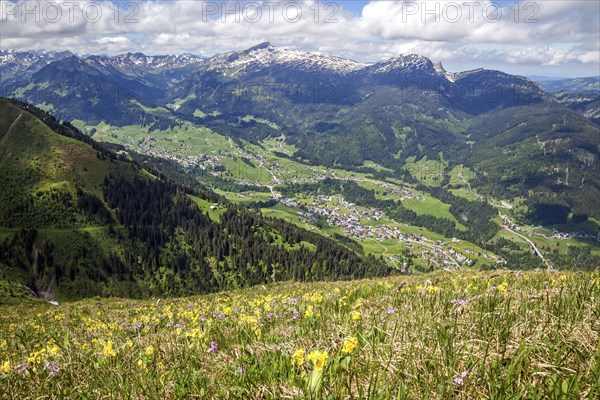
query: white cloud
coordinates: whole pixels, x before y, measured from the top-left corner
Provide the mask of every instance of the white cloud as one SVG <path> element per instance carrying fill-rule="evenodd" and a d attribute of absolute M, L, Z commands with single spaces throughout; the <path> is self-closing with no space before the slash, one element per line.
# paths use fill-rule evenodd
<path fill-rule="evenodd" d="M 600 60 L 600 52 L 598 51 L 591 51 L 579 55 L 577 58 L 581 63 L 587 64 L 598 65 L 598 64 Z"/>
<path fill-rule="evenodd" d="M 129 51 L 133 47 L 135 46 L 133 42 L 128 38 L 124 36 L 105 36 L 97 39 L 93 41 L 104 53 L 116 53 Z"/>
<path fill-rule="evenodd" d="M 473 68 L 480 66 L 499 68 L 506 65 L 533 66 L 563 66 L 571 72 L 575 64 L 593 73 L 598 71 L 600 1 L 555 1 L 521 2 L 519 6 L 498 11 L 489 0 L 469 2 L 461 1 L 370 1 L 358 16 L 347 13 L 343 7 L 325 9 L 327 2 L 320 2 L 317 7 L 310 1 L 280 1 L 278 6 L 271 8 L 264 4 L 258 10 L 253 2 L 227 2 L 224 10 L 222 1 L 143 1 L 127 3 L 127 8 L 115 8 L 112 2 L 83 0 L 75 8 L 63 0 L 11 2 L 0 0 L 1 48 L 68 50 L 80 53 L 105 53 L 112 54 L 129 51 L 141 51 L 151 54 L 192 52 L 207 56 L 232 50 L 238 50 L 269 40 L 278 46 L 317 52 L 371 62 L 406 53 L 420 53 L 433 59 Z M 62 18 L 56 18 L 56 4 L 61 5 Z M 34 12 L 24 14 L 23 10 L 35 10 L 36 4 L 38 21 Z M 325 23 L 328 16 L 337 22 Z"/>
<path fill-rule="evenodd" d="M 558 65 L 568 61 L 572 61 L 576 58 L 571 56 L 570 57 L 569 52 L 560 51 L 556 49 L 548 47 L 539 47 L 535 48 L 526 48 L 519 50 L 514 50 L 508 51 L 502 54 L 503 57 L 506 62 L 514 64 L 553 65 Z"/>

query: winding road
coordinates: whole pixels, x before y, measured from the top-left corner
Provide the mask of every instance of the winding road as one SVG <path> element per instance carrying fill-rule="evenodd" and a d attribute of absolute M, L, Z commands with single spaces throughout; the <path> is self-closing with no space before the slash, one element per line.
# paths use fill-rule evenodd
<path fill-rule="evenodd" d="M 533 249 L 537 256 L 539 256 L 546 265 L 549 271 L 554 269 L 552 265 L 544 257 L 540 250 L 537 247 L 530 239 L 523 235 L 515 231 L 505 224 L 503 224 L 503 228 L 504 228 L 510 232 L 526 241 Z M 512 223 L 512 221 L 509 217 L 504 215 L 499 212 L 499 214 L 503 221 L 506 219 Z"/>

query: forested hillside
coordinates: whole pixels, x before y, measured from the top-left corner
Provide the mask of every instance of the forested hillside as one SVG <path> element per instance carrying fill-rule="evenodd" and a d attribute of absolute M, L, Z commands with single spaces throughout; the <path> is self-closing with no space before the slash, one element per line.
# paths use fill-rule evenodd
<path fill-rule="evenodd" d="M 154 295 L 183 295 L 285 280 L 323 280 L 387 275 L 390 271 L 383 261 L 362 256 L 334 241 L 278 220 L 268 219 L 229 203 L 219 203 L 217 212 L 206 206 L 219 200 L 211 191 L 190 188 L 174 183 L 156 171 L 149 171 L 95 143 L 67 123 L 62 123 L 35 107 L 6 99 L 0 99 L 0 227 L 0 277 L 24 284 L 45 297 L 75 298 L 99 295 L 142 297 Z"/>

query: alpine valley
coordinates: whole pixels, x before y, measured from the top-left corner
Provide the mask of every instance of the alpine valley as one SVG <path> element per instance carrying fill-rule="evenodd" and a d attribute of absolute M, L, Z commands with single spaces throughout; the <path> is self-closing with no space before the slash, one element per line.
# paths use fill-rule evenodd
<path fill-rule="evenodd" d="M 0 276 L 27 286 L 48 297 L 75 298 L 97 295 L 139 296 L 191 294 L 286 280 L 315 280 L 357 278 L 437 269 L 494 268 L 524 269 L 566 267 L 589 268 L 600 266 L 600 97 L 595 79 L 538 84 L 524 77 L 483 69 L 454 73 L 420 55 L 405 55 L 373 64 L 277 48 L 267 42 L 248 49 L 207 58 L 192 55 L 150 56 L 130 53 L 117 56 L 78 56 L 71 53 L 0 51 L 0 81 L 4 99 L 0 100 Z"/>

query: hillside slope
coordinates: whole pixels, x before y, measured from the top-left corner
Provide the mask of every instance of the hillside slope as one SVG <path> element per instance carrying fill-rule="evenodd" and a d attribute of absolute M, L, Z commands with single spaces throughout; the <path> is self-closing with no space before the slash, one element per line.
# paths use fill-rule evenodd
<path fill-rule="evenodd" d="M 285 283 L 189 298 L 137 301 L 118 299 L 92 299 L 53 307 L 44 304 L 3 307 L 0 322 L 1 398 L 40 398 L 55 392 L 66 398 L 80 398 L 83 392 L 94 398 L 231 399 L 464 399 L 596 399 L 600 396 L 597 299 L 600 294 L 600 272 L 551 273 L 530 271 L 508 272 L 439 272 L 434 274 L 339 283 Z"/>
<path fill-rule="evenodd" d="M 208 206 L 218 200 L 211 192 L 194 191 L 171 182 L 156 172 L 150 173 L 124 158 L 108 152 L 68 124 L 61 123 L 42 111 L 26 104 L 0 99 L 0 183 L 3 189 L 0 195 L 0 274 L 5 278 L 25 284 L 46 297 L 72 298 L 98 295 L 135 296 L 189 294 L 290 279 L 304 280 L 345 278 L 383 275 L 389 272 L 383 262 L 359 255 L 333 241 L 277 220 L 269 220 L 230 204 L 219 204 L 217 213 L 209 214 Z"/>

